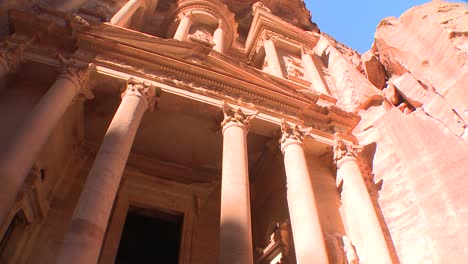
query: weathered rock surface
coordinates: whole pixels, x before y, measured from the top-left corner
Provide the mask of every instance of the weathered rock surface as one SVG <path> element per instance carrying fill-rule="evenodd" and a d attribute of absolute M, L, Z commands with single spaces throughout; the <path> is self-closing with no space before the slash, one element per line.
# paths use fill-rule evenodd
<path fill-rule="evenodd" d="M 468 57 L 466 49 L 468 32 L 468 16 L 466 12 L 468 8 L 468 3 L 431 2 L 424 5 L 411 9 L 403 14 L 399 19 L 393 18 L 384 19 L 379 25 L 375 37 L 375 44 L 381 61 L 385 67 L 388 75 L 402 75 L 407 72 L 411 73 L 416 79 L 442 96 L 460 117 L 468 121 L 468 91 L 465 86 L 468 81 Z"/>
<path fill-rule="evenodd" d="M 350 52 L 350 50 L 343 47 L 333 39 L 326 35 L 322 35 L 317 45 L 314 50 L 317 56 L 321 59 L 322 63 L 328 67 L 327 82 L 333 97 L 338 99 L 337 105 L 349 111 L 353 112 L 372 101 L 382 99 L 381 91 L 368 81 L 361 71 L 357 70 L 361 67 L 360 61 L 354 60 L 359 58 L 356 52 Z"/>
<path fill-rule="evenodd" d="M 367 77 L 371 83 L 375 85 L 377 88 L 382 89 L 384 88 L 386 80 L 384 68 L 380 62 L 377 56 L 370 51 L 368 51 L 362 55 L 362 60 Z"/>
<path fill-rule="evenodd" d="M 359 112 L 363 119 L 354 132 L 361 144 L 377 143 L 377 147 L 372 161 L 374 177 L 374 182 L 383 182 L 378 198 L 379 204 L 399 259 L 400 263 L 457 263 L 468 257 L 466 229 L 468 231 L 468 197 L 465 192 L 468 187 L 468 154 L 467 133 L 468 107 L 468 57 L 467 53 L 468 41 L 468 4 L 435 1 L 410 9 L 399 18 L 385 18 L 378 27 L 375 36 L 375 49 L 362 56 L 363 65 L 369 75 L 368 80 L 376 85 L 368 65 L 376 59 L 384 66 L 385 74 L 389 79 L 382 93 L 386 100 L 380 105 L 369 106 Z"/>

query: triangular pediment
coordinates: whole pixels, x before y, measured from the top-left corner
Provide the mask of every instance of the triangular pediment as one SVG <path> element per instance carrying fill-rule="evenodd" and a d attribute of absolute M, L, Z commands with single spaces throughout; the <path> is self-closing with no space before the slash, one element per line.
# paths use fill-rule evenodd
<path fill-rule="evenodd" d="M 100 27 L 93 27 L 83 32 L 83 38 L 91 41 L 106 40 L 101 43 L 109 43 L 109 39 L 114 44 L 109 47 L 100 47 L 108 52 L 118 52 L 120 56 L 125 55 L 171 66 L 183 71 L 198 74 L 237 86 L 240 88 L 248 86 L 257 91 L 263 90 L 281 96 L 288 97 L 310 103 L 315 102 L 319 96 L 309 93 L 303 93 L 304 87 L 300 86 L 291 82 L 274 77 L 244 63 L 223 55 L 212 50 L 211 46 L 196 42 L 188 41 L 180 41 L 172 39 L 164 39 L 123 28 L 107 25 L 103 25 Z"/>

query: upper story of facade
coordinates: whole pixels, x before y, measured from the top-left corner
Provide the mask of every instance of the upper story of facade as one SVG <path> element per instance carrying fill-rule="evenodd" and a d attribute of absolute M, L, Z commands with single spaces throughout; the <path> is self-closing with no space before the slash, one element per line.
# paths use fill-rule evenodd
<path fill-rule="evenodd" d="M 11 9 L 8 16 L 9 30 L 6 50 L 21 50 L 21 58 L 59 68 L 60 62 L 56 54 L 86 63 L 95 63 L 98 77 L 95 83 L 104 82 L 106 77 L 119 81 L 114 87 L 121 86 L 130 77 L 181 89 L 205 96 L 207 99 L 191 97 L 209 104 L 220 105 L 222 101 L 255 109 L 270 116 L 266 118 L 275 123 L 282 119 L 312 127 L 329 135 L 336 133 L 349 134 L 359 121 L 359 117 L 352 113 L 380 98 L 375 88 L 367 82 L 358 54 L 319 31 L 318 27 L 311 21 L 311 15 L 302 1 L 290 1 L 286 4 L 279 1 L 261 1 L 254 3 L 250 1 L 190 0 L 115 0 L 111 1 L 79 0 L 60 1 L 44 0 L 22 9 Z M 176 93 L 174 89 L 162 87 L 165 91 Z M 361 78 L 365 80 L 364 85 L 360 85 Z"/>

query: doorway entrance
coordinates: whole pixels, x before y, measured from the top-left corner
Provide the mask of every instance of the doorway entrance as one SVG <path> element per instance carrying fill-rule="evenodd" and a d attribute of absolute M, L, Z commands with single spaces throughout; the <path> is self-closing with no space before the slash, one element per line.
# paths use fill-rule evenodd
<path fill-rule="evenodd" d="M 158 263 L 175 264 L 179 263 L 179 255 L 183 223 L 183 215 L 172 214 L 159 211 L 135 208 L 130 208 L 127 215 L 115 263 L 119 264 L 142 263 L 140 264 L 153 263 Z"/>

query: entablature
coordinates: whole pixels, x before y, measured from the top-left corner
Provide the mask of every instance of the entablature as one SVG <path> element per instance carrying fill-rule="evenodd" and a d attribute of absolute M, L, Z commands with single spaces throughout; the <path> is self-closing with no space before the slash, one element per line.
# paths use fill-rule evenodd
<path fill-rule="evenodd" d="M 31 35 L 41 30 L 41 25 L 49 25 L 44 30 L 44 34 L 39 44 L 32 47 L 26 52 L 26 58 L 32 60 L 56 66 L 55 54 L 64 53 L 83 61 L 95 63 L 98 73 L 124 81 L 131 77 L 152 83 L 164 91 L 221 107 L 223 101 L 261 111 L 260 118 L 279 125 L 281 118 L 315 128 L 330 135 L 334 133 L 349 133 L 359 123 L 359 116 L 345 112 L 333 105 L 333 100 L 324 106 L 316 104 L 322 95 L 314 93 L 302 93 L 281 81 L 259 71 L 228 59 L 219 54 L 212 56 L 211 49 L 197 43 L 163 39 L 127 29 L 100 23 L 96 25 L 83 22 L 74 18 L 61 17 L 44 22 L 42 17 L 16 11 L 12 16 L 17 34 Z M 63 34 L 62 38 L 67 40 L 63 45 L 77 48 L 77 52 L 54 45 L 54 39 L 60 36 L 59 32 Z"/>

